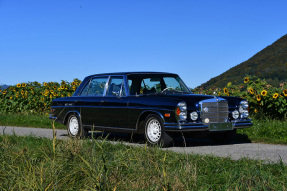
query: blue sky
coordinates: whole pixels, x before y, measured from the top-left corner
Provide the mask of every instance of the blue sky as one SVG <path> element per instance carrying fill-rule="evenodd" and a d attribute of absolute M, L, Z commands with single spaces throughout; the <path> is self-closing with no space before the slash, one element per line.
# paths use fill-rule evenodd
<path fill-rule="evenodd" d="M 246 60 L 287 33 L 287 1 L 244 0 L 238 1 L 204 0 L 200 1 L 190 0 L 94 0 L 0 0 L 0 84 L 7 84 L 12 85 L 22 82 L 35 81 L 42 82 L 67 80 L 72 81 L 75 77 L 82 80 L 85 76 L 98 73 L 130 71 L 157 71 L 178 73 L 189 87 L 194 88 Z"/>

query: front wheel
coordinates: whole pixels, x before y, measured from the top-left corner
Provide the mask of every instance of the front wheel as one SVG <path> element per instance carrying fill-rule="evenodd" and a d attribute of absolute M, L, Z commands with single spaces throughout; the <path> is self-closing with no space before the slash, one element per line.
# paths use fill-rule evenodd
<path fill-rule="evenodd" d="M 72 138 L 78 138 L 80 139 L 85 137 L 88 136 L 88 131 L 83 128 L 81 124 L 78 116 L 74 114 L 71 114 L 68 119 L 67 123 L 67 127 L 68 135 Z"/>
<path fill-rule="evenodd" d="M 149 114 L 151 115 L 148 115 L 145 121 L 145 138 L 148 144 L 151 145 L 157 145 L 162 147 L 166 147 L 170 144 L 172 140 L 171 138 L 164 130 L 163 122 L 161 118 L 154 114 Z"/>

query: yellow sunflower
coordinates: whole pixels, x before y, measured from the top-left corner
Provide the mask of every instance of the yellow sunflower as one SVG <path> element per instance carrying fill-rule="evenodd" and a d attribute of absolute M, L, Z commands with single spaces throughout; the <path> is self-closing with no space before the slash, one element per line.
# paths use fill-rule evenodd
<path fill-rule="evenodd" d="M 24 83 L 22 83 L 22 87 L 26 87 L 26 84 Z"/>
<path fill-rule="evenodd" d="M 261 93 L 262 96 L 266 96 L 267 95 L 267 91 L 265 90 L 264 89 Z"/>
<path fill-rule="evenodd" d="M 61 84 L 64 85 L 67 83 L 64 81 L 62 81 Z"/>
<path fill-rule="evenodd" d="M 256 113 L 259 111 L 256 109 L 253 111 Z"/>
<path fill-rule="evenodd" d="M 65 86 L 62 85 L 61 88 L 62 90 L 65 89 Z"/>
<path fill-rule="evenodd" d="M 21 84 L 19 82 L 17 85 L 17 88 L 20 88 L 21 86 Z"/>
<path fill-rule="evenodd" d="M 53 98 L 53 96 L 54 95 L 50 94 L 50 98 Z"/>
<path fill-rule="evenodd" d="M 274 100 L 275 99 L 280 95 L 277 93 L 275 93 L 273 96 Z"/>
<path fill-rule="evenodd" d="M 256 96 L 257 100 L 257 101 L 261 101 L 261 95 L 259 94 Z"/>
<path fill-rule="evenodd" d="M 223 89 L 225 94 L 228 94 L 228 90 L 229 89 L 225 88 Z"/>
<path fill-rule="evenodd" d="M 24 95 L 24 90 L 23 91 L 22 89 L 21 94 Z"/>
<path fill-rule="evenodd" d="M 74 86 L 77 84 L 74 82 L 71 83 L 73 87 Z"/>
<path fill-rule="evenodd" d="M 7 92 L 7 90 L 4 90 L 3 93 L 4 96 Z"/>
<path fill-rule="evenodd" d="M 219 92 L 218 95 L 219 97 L 221 94 L 221 92 Z"/>
<path fill-rule="evenodd" d="M 12 97 L 11 95 L 10 99 L 14 98 Z"/>
<path fill-rule="evenodd" d="M 283 92 L 284 96 L 287 97 L 287 89 L 284 89 Z"/>
<path fill-rule="evenodd" d="M 47 86 L 47 83 L 45 82 L 42 84 L 45 86 Z"/>
<path fill-rule="evenodd" d="M 61 91 L 61 88 L 58 88 L 58 91 Z"/>
<path fill-rule="evenodd" d="M 244 83 L 248 83 L 249 81 L 249 77 L 245 77 L 244 79 Z"/>

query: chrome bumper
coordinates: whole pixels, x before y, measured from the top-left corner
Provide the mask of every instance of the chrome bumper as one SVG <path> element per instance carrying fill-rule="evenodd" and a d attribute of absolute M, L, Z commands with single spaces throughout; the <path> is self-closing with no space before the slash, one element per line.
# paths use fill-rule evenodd
<path fill-rule="evenodd" d="M 248 128 L 252 126 L 253 125 L 250 119 L 245 119 L 247 120 L 235 121 L 237 122 L 221 123 L 214 123 L 207 125 L 206 125 L 202 123 L 164 123 L 165 129 L 165 131 L 170 132 L 182 132 L 201 131 L 226 131 L 236 129 Z"/>

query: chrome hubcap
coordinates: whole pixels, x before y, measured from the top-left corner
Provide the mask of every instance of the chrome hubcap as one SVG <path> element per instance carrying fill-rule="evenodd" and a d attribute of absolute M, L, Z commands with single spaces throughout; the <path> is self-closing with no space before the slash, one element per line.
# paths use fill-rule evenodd
<path fill-rule="evenodd" d="M 154 119 L 153 119 L 149 121 L 147 128 L 147 135 L 150 141 L 154 142 L 158 142 L 160 140 L 161 134 L 161 126 L 158 120 Z"/>
<path fill-rule="evenodd" d="M 69 130 L 71 134 L 71 135 L 75 136 L 77 135 L 79 130 L 79 126 L 78 119 L 74 116 L 70 118 L 69 123 Z"/>

